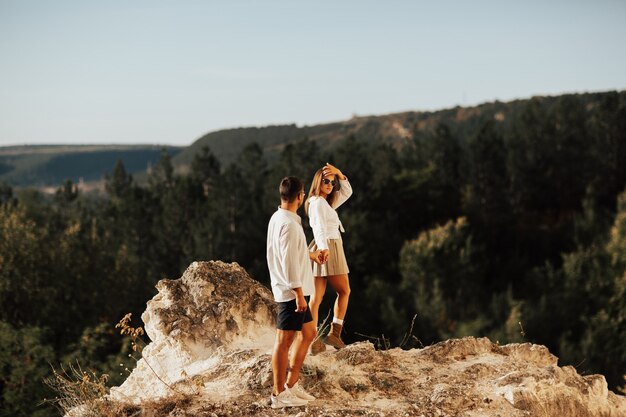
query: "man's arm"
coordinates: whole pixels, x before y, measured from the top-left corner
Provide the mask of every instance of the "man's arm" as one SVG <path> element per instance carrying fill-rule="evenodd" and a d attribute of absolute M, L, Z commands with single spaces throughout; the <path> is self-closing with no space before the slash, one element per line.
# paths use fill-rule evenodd
<path fill-rule="evenodd" d="M 327 162 L 323 169 L 324 176 L 335 175 L 338 180 L 339 180 L 341 185 L 332 207 L 333 209 L 337 209 L 341 205 L 347 200 L 349 199 L 353 192 L 350 184 L 347 177 L 336 167 L 328 163 Z"/>
<path fill-rule="evenodd" d="M 292 290 L 296 293 L 296 309 L 295 311 L 300 313 L 305 312 L 307 308 L 307 304 L 303 294 L 301 286 L 297 288 L 293 288 Z"/>
<path fill-rule="evenodd" d="M 302 255 L 297 242 L 298 234 L 297 225 L 285 224 L 280 231 L 280 264 L 283 269 L 283 273 L 286 278 L 291 289 L 301 288 L 303 284 L 298 261 Z"/>

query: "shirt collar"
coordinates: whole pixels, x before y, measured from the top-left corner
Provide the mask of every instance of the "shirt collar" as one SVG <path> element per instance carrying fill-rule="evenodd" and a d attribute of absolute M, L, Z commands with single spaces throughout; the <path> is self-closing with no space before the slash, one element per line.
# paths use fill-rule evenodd
<path fill-rule="evenodd" d="M 299 222 L 297 223 L 302 224 L 301 221 L 301 217 L 296 213 L 291 212 L 290 210 L 284 209 L 279 206 L 278 209 L 279 212 L 281 212 L 289 217 L 293 220 Z"/>

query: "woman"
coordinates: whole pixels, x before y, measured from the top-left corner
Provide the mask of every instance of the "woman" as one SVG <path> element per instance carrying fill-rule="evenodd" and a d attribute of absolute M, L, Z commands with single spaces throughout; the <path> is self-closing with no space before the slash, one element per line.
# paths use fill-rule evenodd
<path fill-rule="evenodd" d="M 323 298 L 328 282 L 338 294 L 334 306 L 334 314 L 331 330 L 326 338 L 326 342 L 338 349 L 345 347 L 345 343 L 341 340 L 341 333 L 344 319 L 347 309 L 350 292 L 348 275 L 349 271 L 344 252 L 341 234 L 344 230 L 336 210 L 342 204 L 352 195 L 352 188 L 346 176 L 337 168 L 328 163 L 315 173 L 305 207 L 314 236 L 314 240 L 310 246 L 310 250 L 322 250 L 325 262 L 321 265 L 313 264 L 315 290 L 310 300 L 309 305 L 314 323 L 317 329 L 319 307 Z M 311 351 L 314 355 L 325 350 L 325 344 L 317 337 L 311 347 Z"/>

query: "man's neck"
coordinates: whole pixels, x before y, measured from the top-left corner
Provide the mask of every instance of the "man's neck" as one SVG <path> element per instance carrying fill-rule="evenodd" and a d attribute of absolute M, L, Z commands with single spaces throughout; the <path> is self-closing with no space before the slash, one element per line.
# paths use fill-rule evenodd
<path fill-rule="evenodd" d="M 297 201 L 297 200 L 291 203 L 281 201 L 281 203 L 280 208 L 283 209 L 290 211 L 294 213 L 297 213 L 297 209 L 299 208 Z"/>

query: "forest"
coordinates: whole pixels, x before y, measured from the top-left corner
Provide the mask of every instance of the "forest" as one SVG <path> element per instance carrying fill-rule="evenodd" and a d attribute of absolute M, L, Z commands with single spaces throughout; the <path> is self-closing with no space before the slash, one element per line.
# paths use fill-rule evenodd
<path fill-rule="evenodd" d="M 550 102 L 532 98 L 506 120 L 490 117 L 477 118 L 461 135 L 450 120 L 414 130 L 408 141 L 394 145 L 349 135 L 328 150 L 306 137 L 283 148 L 277 161 L 270 163 L 257 143 L 248 144 L 231 163 L 223 166 L 207 145 L 194 155 L 188 173 L 178 174 L 166 149 L 142 183 L 130 176 L 120 160 L 110 169 L 103 194 L 81 193 L 69 179 L 51 198 L 33 189 L 14 189 L 4 182 L 0 187 L 0 416 L 51 416 L 59 414 L 46 400 L 56 395 L 43 381 L 55 366 L 74 364 L 108 376 L 108 386 L 121 384 L 134 364 L 128 337 L 120 335 L 114 325 L 129 312 L 136 327 L 147 301 L 157 293 L 153 285 L 162 278 L 177 279 L 192 261 L 215 260 L 240 263 L 259 282 L 270 285 L 265 256 L 267 222 L 279 203 L 278 184 L 285 175 L 299 176 L 308 188 L 314 172 L 327 161 L 339 167 L 351 182 L 355 194 L 338 210 L 346 231 L 343 237 L 349 267 L 352 292 L 345 327 L 347 341 L 371 340 L 380 350 L 392 347 L 419 348 L 448 338 L 483 335 L 498 343 L 529 342 L 545 345 L 565 364 L 575 366 L 580 374 L 602 373 L 613 391 L 626 391 L 626 95 L 608 91 L 590 100 L 577 95 L 564 95 Z M 320 311 L 321 319 L 332 306 L 333 295 L 330 288 Z M 300 210 L 308 241 L 313 237 L 304 213 Z"/>

